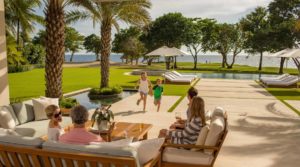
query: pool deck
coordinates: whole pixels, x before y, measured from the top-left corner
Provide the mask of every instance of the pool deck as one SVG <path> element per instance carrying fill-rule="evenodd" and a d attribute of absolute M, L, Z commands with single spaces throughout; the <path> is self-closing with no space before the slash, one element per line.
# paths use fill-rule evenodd
<path fill-rule="evenodd" d="M 216 106 L 220 106 L 224 108 L 228 111 L 229 120 L 229 132 L 214 167 L 280 167 L 284 166 L 291 167 L 299 167 L 300 143 L 300 117 L 293 111 L 269 93 L 254 81 L 246 80 L 207 79 L 201 79 L 195 87 L 199 90 L 199 96 L 204 98 L 207 110 L 213 110 Z M 187 99 L 185 98 L 177 107 L 173 113 L 166 112 L 171 105 L 175 102 L 178 97 L 165 97 L 161 112 L 157 113 L 151 101 L 149 104 L 149 111 L 145 113 L 139 112 L 142 106 L 137 107 L 135 103 L 138 95 L 134 95 L 114 104 L 113 111 L 117 111 L 124 114 L 117 115 L 116 120 L 120 121 L 153 123 L 154 127 L 150 132 L 149 138 L 155 138 L 158 134 L 160 128 L 168 128 L 170 124 L 174 121 L 175 112 L 181 112 L 184 117 L 187 106 Z"/>

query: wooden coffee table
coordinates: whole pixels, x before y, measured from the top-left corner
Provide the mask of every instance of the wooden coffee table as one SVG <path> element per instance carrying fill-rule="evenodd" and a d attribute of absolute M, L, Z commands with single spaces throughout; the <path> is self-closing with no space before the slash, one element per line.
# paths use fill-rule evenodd
<path fill-rule="evenodd" d="M 115 122 L 113 127 L 110 130 L 106 131 L 96 132 L 90 131 L 96 134 L 100 134 L 103 139 L 109 142 L 109 141 L 113 141 L 123 139 L 127 137 L 133 137 L 134 142 L 135 141 L 146 140 L 148 137 L 148 132 L 152 127 L 154 125 L 150 124 L 140 123 L 118 122 Z M 89 121 L 86 123 L 86 127 L 89 131 L 91 128 L 92 122 L 90 121 Z M 66 132 L 73 128 L 73 125 L 69 125 L 71 126 L 67 126 L 65 129 Z"/>
<path fill-rule="evenodd" d="M 148 137 L 148 132 L 152 127 L 154 125 L 149 124 L 139 123 L 119 122 L 115 122 L 113 128 L 112 126 L 111 130 L 105 131 L 100 132 L 100 135 L 107 141 L 113 141 L 123 139 L 127 137 L 133 137 L 134 142 L 135 141 L 146 140 Z M 92 123 L 89 120 L 86 125 L 87 128 L 90 128 Z"/>

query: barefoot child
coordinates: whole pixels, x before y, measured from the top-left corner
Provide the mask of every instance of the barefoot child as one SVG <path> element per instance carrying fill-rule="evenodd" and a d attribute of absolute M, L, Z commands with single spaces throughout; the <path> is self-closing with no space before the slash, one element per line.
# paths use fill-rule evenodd
<path fill-rule="evenodd" d="M 140 101 L 143 100 L 143 111 L 145 111 L 146 107 L 147 96 L 152 86 L 151 87 L 151 82 L 148 80 L 146 72 L 142 72 L 141 75 L 141 77 L 137 83 L 139 87 L 138 92 L 139 90 L 140 95 L 140 99 L 137 100 L 137 105 L 139 105 Z"/>
<path fill-rule="evenodd" d="M 156 84 L 153 88 L 154 96 L 154 103 L 157 107 L 157 112 L 159 112 L 161 101 L 163 91 L 163 87 L 161 85 L 161 79 L 157 79 Z"/>

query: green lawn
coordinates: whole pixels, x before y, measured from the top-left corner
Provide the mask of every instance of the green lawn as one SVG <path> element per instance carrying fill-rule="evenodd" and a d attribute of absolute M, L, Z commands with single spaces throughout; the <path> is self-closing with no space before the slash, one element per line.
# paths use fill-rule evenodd
<path fill-rule="evenodd" d="M 33 97 L 43 96 L 45 93 L 44 69 L 36 69 L 27 72 L 17 73 L 13 73 L 9 74 L 10 97 L 12 102 L 19 101 L 32 98 Z M 100 73 L 99 68 L 64 68 L 63 77 L 63 92 L 65 93 L 89 87 L 99 87 L 100 79 Z M 110 74 L 110 85 L 119 85 L 123 87 L 128 87 L 133 88 L 138 80 L 139 76 L 130 76 L 124 75 L 125 72 L 129 72 L 133 69 L 128 69 L 116 67 L 111 67 Z M 187 90 L 190 87 L 187 85 L 164 85 L 165 92 L 163 93 L 166 95 L 176 95 L 180 96 L 185 95 Z M 153 84 L 158 77 L 149 77 Z"/>

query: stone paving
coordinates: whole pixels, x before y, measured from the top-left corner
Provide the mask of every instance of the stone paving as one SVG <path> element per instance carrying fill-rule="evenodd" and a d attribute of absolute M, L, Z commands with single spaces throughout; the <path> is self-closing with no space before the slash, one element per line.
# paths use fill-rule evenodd
<path fill-rule="evenodd" d="M 166 111 L 179 99 L 179 96 L 163 96 L 161 104 L 160 112 L 157 112 L 157 108 L 154 106 L 153 97 L 149 96 L 148 95 L 146 112 L 141 111 L 143 110 L 142 100 L 139 106 L 136 105 L 136 102 L 139 97 L 139 94 L 137 93 L 122 100 L 112 105 L 111 109 L 115 114 L 115 121 L 131 122 L 136 123 L 148 123 L 154 125 L 151 129 L 148 134 L 148 138 L 157 138 L 159 130 L 163 128 L 167 128 L 175 121 L 175 117 L 174 113 L 170 113 Z"/>
<path fill-rule="evenodd" d="M 248 80 L 203 79 L 195 86 L 199 91 L 199 95 L 204 98 L 207 110 L 212 110 L 217 106 L 221 106 L 228 111 L 229 121 L 229 132 L 221 151 L 215 164 L 215 167 L 299 167 L 300 143 L 300 119 L 297 114 L 278 100 L 255 82 Z M 140 112 L 142 105 L 136 106 L 136 100 L 139 95 L 134 95 L 119 102 L 114 104 L 112 108 L 114 112 L 118 112 L 116 119 L 118 121 L 138 122 L 151 123 L 154 125 L 149 134 L 149 138 L 153 138 L 157 137 L 159 129 L 164 128 L 168 128 L 171 123 L 174 122 L 175 112 L 181 112 L 184 117 L 187 106 L 187 99 L 185 98 L 177 107 L 173 113 L 166 112 L 176 101 L 180 97 L 164 97 L 161 112 L 157 113 L 154 107 L 152 98 L 149 98 L 149 107 L 146 113 Z"/>

